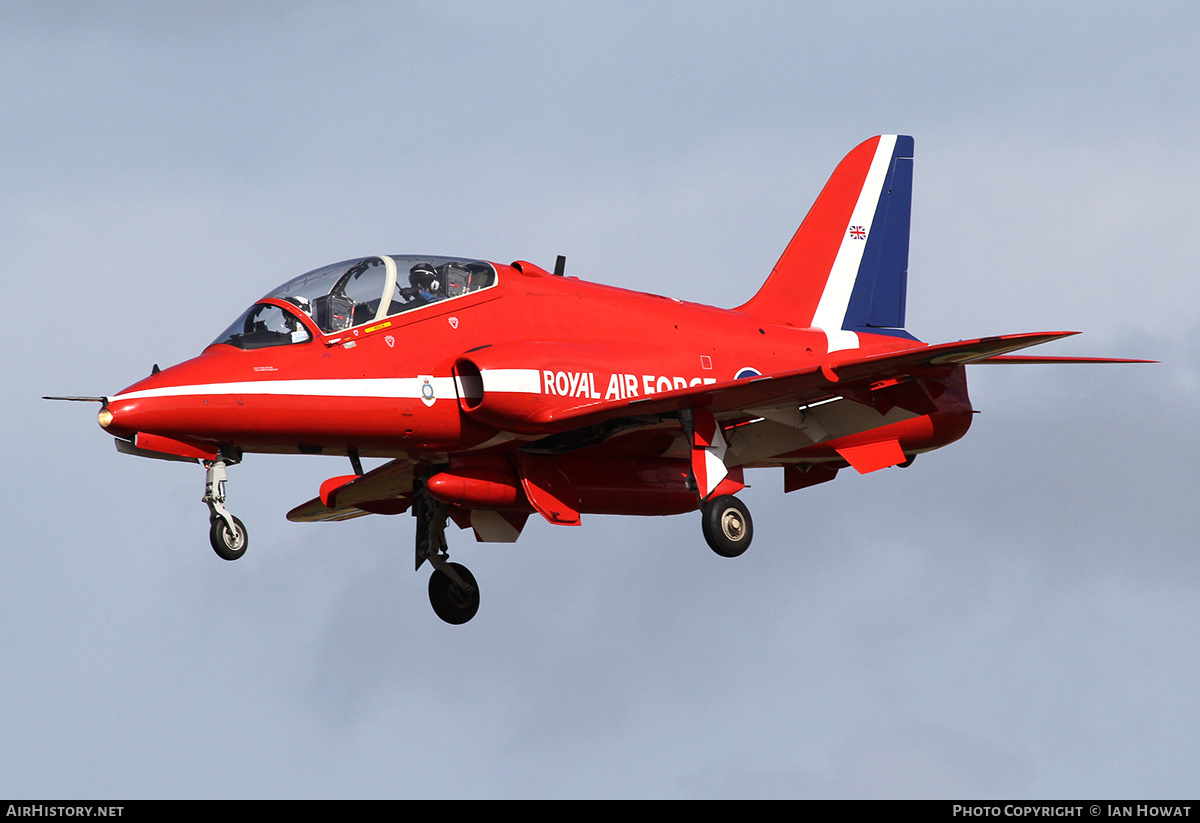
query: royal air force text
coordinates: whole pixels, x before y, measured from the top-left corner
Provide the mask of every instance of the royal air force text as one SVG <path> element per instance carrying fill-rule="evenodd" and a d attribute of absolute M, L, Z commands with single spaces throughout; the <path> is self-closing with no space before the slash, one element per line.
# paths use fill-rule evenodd
<path fill-rule="evenodd" d="M 716 383 L 715 378 L 691 378 L 650 375 L 621 374 L 615 373 L 610 376 L 603 394 L 597 389 L 603 382 L 597 383 L 594 372 L 571 372 L 542 370 L 542 390 L 544 394 L 563 397 L 578 397 L 599 400 L 626 399 Z"/>

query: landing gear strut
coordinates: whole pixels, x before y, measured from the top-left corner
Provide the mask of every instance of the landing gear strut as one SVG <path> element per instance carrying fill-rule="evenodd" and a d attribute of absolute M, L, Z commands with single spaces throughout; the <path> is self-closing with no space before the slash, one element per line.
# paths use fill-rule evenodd
<path fill-rule="evenodd" d="M 730 495 L 721 495 L 704 503 L 702 507 L 702 528 L 706 540 L 714 552 L 721 556 L 730 558 L 740 556 L 750 545 L 753 535 L 753 522 L 747 507 L 738 499 Z"/>
<path fill-rule="evenodd" d="M 416 530 L 415 565 L 418 570 L 426 559 L 435 568 L 429 582 L 429 596 L 432 607 L 439 618 L 453 625 L 464 624 L 474 617 L 479 607 L 479 590 L 474 578 L 465 566 L 450 562 L 445 533 L 448 516 L 444 505 L 432 497 L 422 479 L 414 482 L 413 514 L 417 521 Z"/>
<path fill-rule="evenodd" d="M 210 543 L 218 556 L 226 560 L 236 560 L 243 556 L 248 546 L 248 531 L 240 519 L 234 516 L 224 507 L 225 498 L 226 466 L 236 464 L 239 460 L 222 452 L 212 461 L 204 461 L 206 472 L 205 494 L 202 500 L 209 508 L 210 531 Z"/>

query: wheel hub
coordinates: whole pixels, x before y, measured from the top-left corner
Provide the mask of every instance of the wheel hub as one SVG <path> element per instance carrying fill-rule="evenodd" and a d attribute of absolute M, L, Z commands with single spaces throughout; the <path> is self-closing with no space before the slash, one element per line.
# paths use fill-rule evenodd
<path fill-rule="evenodd" d="M 465 588 L 457 585 L 451 584 L 447 590 L 448 599 L 453 606 L 458 609 L 464 609 L 468 607 L 471 602 L 471 593 Z"/>
<path fill-rule="evenodd" d="M 228 547 L 233 550 L 239 550 L 243 544 L 244 536 L 240 530 L 236 529 L 230 529 L 228 525 L 224 525 L 222 531 L 225 541 Z"/>
<path fill-rule="evenodd" d="M 723 514 L 721 520 L 722 531 L 727 538 L 733 541 L 737 541 L 741 539 L 745 532 L 745 526 L 740 514 L 736 510 L 730 509 Z"/>

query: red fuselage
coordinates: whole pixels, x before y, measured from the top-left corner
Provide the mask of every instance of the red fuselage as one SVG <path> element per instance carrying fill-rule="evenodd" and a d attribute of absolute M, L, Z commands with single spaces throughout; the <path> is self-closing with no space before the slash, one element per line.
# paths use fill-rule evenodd
<path fill-rule="evenodd" d="M 232 446 L 247 452 L 347 454 L 352 449 L 365 456 L 443 459 L 446 454 L 468 452 L 497 439 L 505 421 L 527 420 L 547 411 L 606 400 L 650 397 L 668 391 L 809 367 L 837 359 L 826 354 L 826 335 L 820 330 L 763 323 L 742 313 L 555 276 L 524 262 L 519 269 L 496 264 L 497 282 L 492 288 L 348 330 L 324 335 L 308 316 L 298 313 L 313 339 L 300 344 L 246 350 L 215 343 L 195 358 L 141 380 L 110 399 L 108 432 L 127 439 L 141 433 L 209 447 Z M 959 368 L 954 391 L 944 392 L 934 415 L 916 415 L 895 423 L 906 451 L 925 451 L 959 438 L 969 425 L 970 408 Z M 522 390 L 471 398 L 460 379 L 462 359 L 522 375 Z M 863 334 L 856 355 L 899 351 L 924 345 L 902 337 Z M 824 442 L 788 458 L 836 459 L 832 444 Z M 530 421 L 519 440 L 537 439 L 539 427 Z M 511 449 L 520 444 L 510 437 L 495 447 Z M 629 448 L 616 441 L 609 449 Z"/>

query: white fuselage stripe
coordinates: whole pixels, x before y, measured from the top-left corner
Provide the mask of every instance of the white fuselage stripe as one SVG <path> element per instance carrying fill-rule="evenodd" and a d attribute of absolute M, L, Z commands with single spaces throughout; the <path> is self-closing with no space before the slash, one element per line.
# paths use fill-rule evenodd
<path fill-rule="evenodd" d="M 858 335 L 842 328 L 865 248 L 897 139 L 897 135 L 882 135 L 849 222 L 845 228 L 842 241 L 814 316 L 813 326 L 824 330 L 828 340 L 828 351 L 859 348 Z M 849 232 L 851 226 L 861 226 L 865 234 L 863 239 L 852 238 Z"/>
<path fill-rule="evenodd" d="M 426 379 L 415 377 L 400 378 L 316 379 L 247 381 L 172 386 L 129 392 L 113 397 L 110 402 L 148 398 L 177 397 L 207 395 L 256 395 L 322 397 L 351 397 L 397 399 L 420 399 Z M 454 377 L 435 377 L 428 381 L 438 397 L 455 398 Z"/>
<path fill-rule="evenodd" d="M 111 398 L 110 402 L 150 398 L 214 395 L 260 395 L 316 397 L 351 397 L 397 399 L 428 399 L 428 393 L 422 394 L 426 381 L 432 386 L 436 398 L 453 398 L 457 396 L 454 377 L 404 377 L 398 378 L 315 379 L 243 381 L 172 386 L 128 392 Z M 487 392 L 535 394 L 541 392 L 540 373 L 537 369 L 488 369 L 482 371 L 483 384 Z"/>
<path fill-rule="evenodd" d="M 537 394 L 542 392 L 541 381 L 541 373 L 536 369 L 481 369 L 483 387 L 485 392 L 500 392 Z"/>

